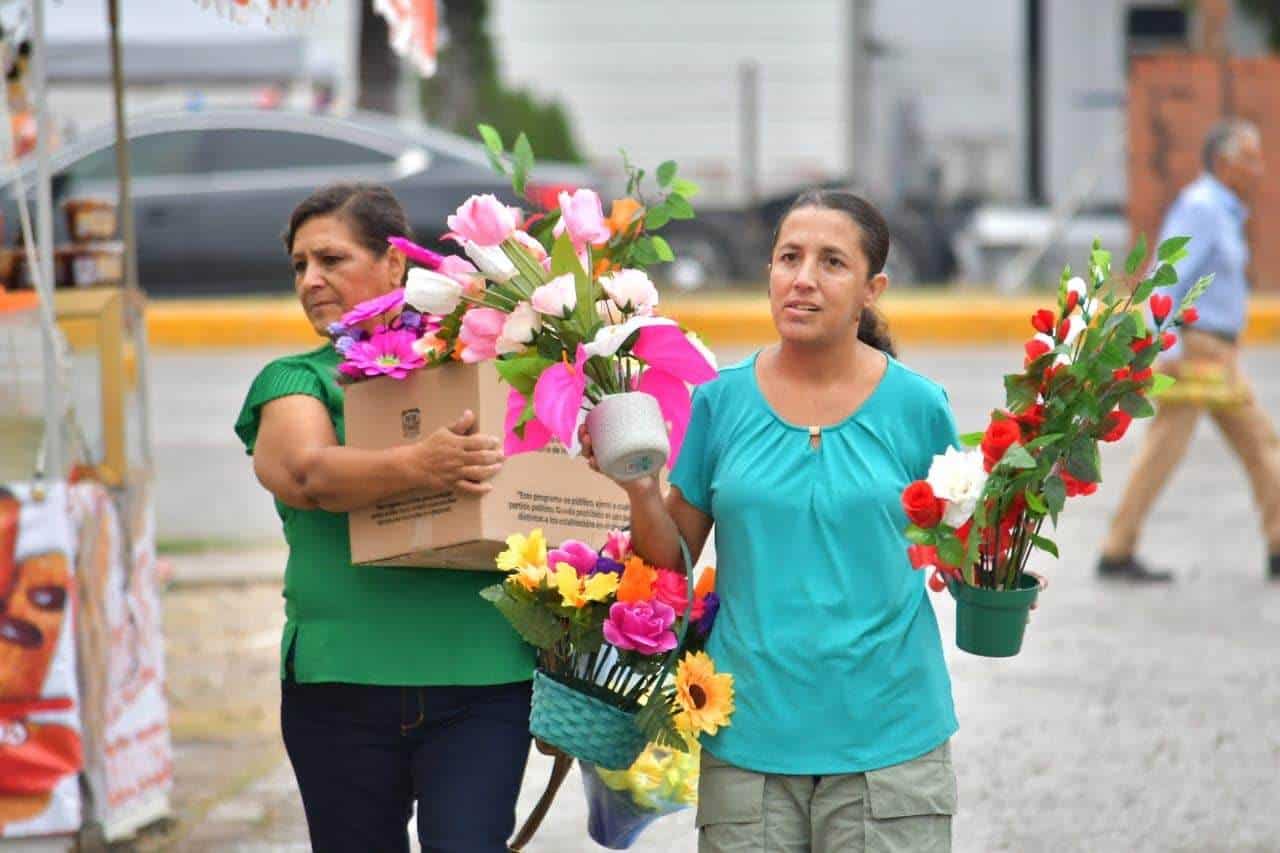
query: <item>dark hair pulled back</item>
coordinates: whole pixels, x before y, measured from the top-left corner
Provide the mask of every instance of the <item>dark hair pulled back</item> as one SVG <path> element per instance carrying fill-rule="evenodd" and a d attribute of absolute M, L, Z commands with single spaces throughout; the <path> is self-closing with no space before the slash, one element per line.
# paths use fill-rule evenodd
<path fill-rule="evenodd" d="M 291 254 L 297 231 L 310 219 L 321 216 L 336 216 L 350 228 L 357 241 L 377 257 L 382 257 L 389 247 L 387 237 L 402 236 L 413 239 L 404 210 L 390 189 L 383 185 L 370 183 L 340 182 L 326 185 L 314 191 L 294 209 L 283 237 L 286 249 Z"/>
<path fill-rule="evenodd" d="M 772 248 L 776 249 L 782 225 L 791 213 L 802 208 L 818 208 L 838 211 L 846 215 L 858 228 L 860 236 L 860 247 L 868 263 L 868 278 L 873 277 L 883 271 L 890 248 L 890 233 L 886 220 L 874 205 L 862 197 L 847 191 L 824 189 L 812 189 L 800 194 L 778 220 L 773 235 Z M 861 312 L 857 335 L 858 339 L 880 351 L 896 357 L 896 352 L 885 320 L 875 308 L 869 306 Z"/>

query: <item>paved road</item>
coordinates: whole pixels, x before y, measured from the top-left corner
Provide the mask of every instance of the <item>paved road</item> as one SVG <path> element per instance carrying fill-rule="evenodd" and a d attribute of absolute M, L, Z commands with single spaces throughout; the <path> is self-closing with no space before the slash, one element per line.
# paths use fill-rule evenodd
<path fill-rule="evenodd" d="M 1276 657 L 1280 632 L 1280 586 L 1263 583 L 1263 548 L 1241 470 L 1207 422 L 1142 542 L 1143 555 L 1178 572 L 1178 584 L 1155 590 L 1102 584 L 1091 574 L 1101 527 L 1114 506 L 1141 428 L 1124 443 L 1104 448 L 1105 483 L 1095 497 L 1074 500 L 1057 535 L 1064 559 L 1038 564 L 1053 582 L 1018 658 L 997 661 L 968 656 L 950 646 L 954 607 L 946 596 L 933 599 L 942 622 L 962 729 L 953 743 L 962 800 L 954 831 L 956 851 L 1280 851 L 1280 669 Z M 159 498 L 162 537 L 260 539 L 277 534 L 268 505 L 231 437 L 230 426 L 249 380 L 272 353 L 252 352 L 225 356 L 159 354 L 155 368 L 161 463 Z M 287 766 L 279 764 L 251 787 L 210 810 L 182 850 L 304 850 L 305 834 Z M 962 430 L 981 428 L 986 411 L 1001 402 L 999 374 L 1017 362 L 1017 353 L 1003 349 L 918 349 L 903 353 L 904 362 L 947 386 Z M 585 815 L 580 783 L 572 778 L 532 850 L 565 852 L 599 850 L 584 839 Z M 249 555 L 176 558 L 178 577 L 192 579 L 224 568 L 230 559 L 269 576 L 281 565 L 277 551 Z M 691 814 L 686 811 L 656 824 L 633 849 L 640 851 L 694 850 Z M 1247 360 L 1266 408 L 1280 417 L 1280 349 L 1254 351 Z M 546 779 L 546 763 L 535 759 L 527 778 L 521 815 Z"/>

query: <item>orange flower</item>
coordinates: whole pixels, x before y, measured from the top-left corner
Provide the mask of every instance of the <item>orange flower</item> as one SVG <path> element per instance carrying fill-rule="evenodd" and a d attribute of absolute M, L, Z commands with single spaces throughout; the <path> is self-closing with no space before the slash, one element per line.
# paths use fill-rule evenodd
<path fill-rule="evenodd" d="M 627 560 L 616 595 L 617 602 L 632 603 L 652 600 L 654 585 L 658 576 L 656 570 L 646 564 L 641 558 L 634 556 Z"/>
<path fill-rule="evenodd" d="M 602 257 L 597 260 L 593 270 L 593 277 L 598 278 L 612 272 L 616 272 L 619 268 L 606 257 Z"/>
<path fill-rule="evenodd" d="M 714 567 L 709 566 L 704 568 L 697 581 L 695 588 L 695 598 L 702 599 L 708 594 L 714 591 L 716 576 L 716 571 Z"/>
<path fill-rule="evenodd" d="M 606 221 L 607 226 L 614 235 L 622 233 L 632 226 L 638 223 L 641 230 L 643 226 L 642 220 L 633 221 L 638 211 L 642 211 L 643 207 L 636 199 L 628 198 L 617 199 L 613 201 L 610 214 Z"/>

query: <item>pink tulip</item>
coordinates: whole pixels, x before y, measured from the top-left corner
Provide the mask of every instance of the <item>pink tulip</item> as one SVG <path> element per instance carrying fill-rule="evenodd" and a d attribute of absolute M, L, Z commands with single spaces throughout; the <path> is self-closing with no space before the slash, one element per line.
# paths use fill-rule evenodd
<path fill-rule="evenodd" d="M 571 195 L 567 192 L 561 191 L 558 196 L 561 218 L 554 228 L 555 235 L 559 236 L 567 230 L 576 250 L 580 251 L 587 245 L 607 242 L 611 234 L 604 217 L 600 197 L 591 189 L 579 189 Z"/>
<path fill-rule="evenodd" d="M 618 562 L 624 562 L 632 553 L 630 532 L 623 530 L 615 529 L 608 532 L 606 544 L 603 549 L 604 555 Z"/>
<path fill-rule="evenodd" d="M 610 608 L 609 616 L 602 626 L 605 639 L 619 649 L 636 651 L 645 655 L 653 655 L 663 653 L 675 647 L 677 640 L 671 629 L 676 617 L 674 609 L 659 601 L 648 602 L 643 601 L 634 603 L 615 602 Z"/>
<path fill-rule="evenodd" d="M 443 257 L 438 267 L 438 272 L 453 279 L 466 288 L 479 273 L 476 267 L 469 261 L 459 256 L 453 255 L 448 255 Z"/>
<path fill-rule="evenodd" d="M 504 312 L 490 308 L 474 308 L 464 313 L 458 337 L 464 347 L 460 359 L 466 363 L 474 363 L 495 358 L 498 354 L 496 347 L 507 317 Z"/>
<path fill-rule="evenodd" d="M 526 232 L 521 230 L 517 230 L 512 233 L 511 237 L 524 248 L 528 251 L 529 255 L 537 262 L 541 264 L 545 260 L 550 258 L 544 246 L 536 239 Z"/>
<path fill-rule="evenodd" d="M 498 246 L 518 227 L 520 219 L 519 212 L 514 208 L 504 205 L 492 194 L 471 196 L 447 221 L 450 231 L 455 235 L 483 247 Z"/>

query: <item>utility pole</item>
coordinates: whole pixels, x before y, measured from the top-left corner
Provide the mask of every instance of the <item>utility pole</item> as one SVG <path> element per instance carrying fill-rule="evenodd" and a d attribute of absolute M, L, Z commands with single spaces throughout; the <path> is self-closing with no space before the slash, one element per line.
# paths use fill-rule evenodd
<path fill-rule="evenodd" d="M 849 160 L 848 171 L 855 185 L 864 188 L 873 168 L 869 162 L 873 148 L 871 113 L 872 115 L 871 54 L 873 47 L 871 33 L 874 0 L 849 0 L 849 76 L 847 112 L 845 119 Z"/>

